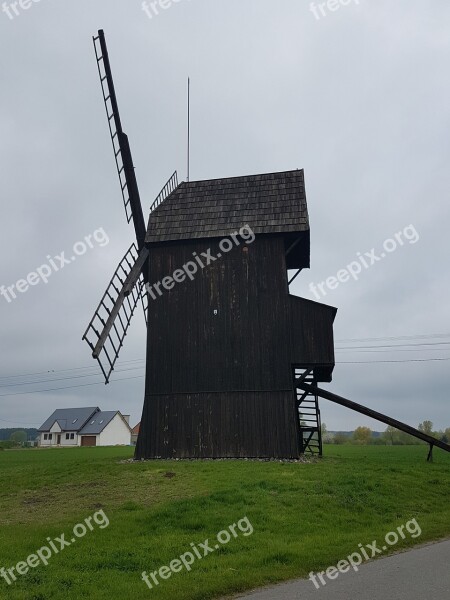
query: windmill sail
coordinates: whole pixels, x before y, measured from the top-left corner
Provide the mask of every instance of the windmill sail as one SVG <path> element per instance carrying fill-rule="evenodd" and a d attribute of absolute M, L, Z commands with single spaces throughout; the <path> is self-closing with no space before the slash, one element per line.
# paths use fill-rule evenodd
<path fill-rule="evenodd" d="M 91 348 L 93 357 L 98 361 L 105 378 L 105 383 L 108 383 L 121 349 L 131 321 L 140 300 L 146 317 L 148 301 L 142 269 L 148 257 L 148 250 L 144 248 L 139 254 L 135 244 L 133 244 L 120 262 L 96 311 L 84 334 L 83 338 Z"/>
<path fill-rule="evenodd" d="M 93 357 L 97 360 L 108 383 L 138 303 L 141 301 L 147 323 L 148 295 L 144 287 L 148 282 L 148 261 L 149 251 L 145 247 L 146 228 L 128 137 L 123 131 L 104 31 L 99 29 L 97 36 L 93 40 L 102 92 L 108 123 L 127 221 L 133 220 L 136 235 L 137 245 L 133 244 L 120 262 L 102 299 L 83 337 L 91 349 Z M 151 207 L 151 211 L 158 207 L 179 185 L 176 171 L 166 184 Z"/>
<path fill-rule="evenodd" d="M 123 131 L 118 106 L 109 58 L 105 37 L 103 30 L 99 30 L 98 36 L 93 39 L 103 98 L 107 115 L 108 123 L 123 200 L 126 216 L 128 223 L 133 219 L 138 246 L 140 250 L 144 245 L 146 229 L 130 147 L 127 136 Z"/>

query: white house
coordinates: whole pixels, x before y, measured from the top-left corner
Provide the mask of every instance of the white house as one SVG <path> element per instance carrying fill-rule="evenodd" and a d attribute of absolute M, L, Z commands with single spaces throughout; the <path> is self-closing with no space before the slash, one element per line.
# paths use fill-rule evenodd
<path fill-rule="evenodd" d="M 131 429 L 129 425 L 129 416 L 123 415 L 118 411 L 102 411 L 97 407 L 90 407 L 86 408 L 58 409 L 49 417 L 39 429 L 39 446 L 46 447 L 100 446 L 131 445 Z"/>

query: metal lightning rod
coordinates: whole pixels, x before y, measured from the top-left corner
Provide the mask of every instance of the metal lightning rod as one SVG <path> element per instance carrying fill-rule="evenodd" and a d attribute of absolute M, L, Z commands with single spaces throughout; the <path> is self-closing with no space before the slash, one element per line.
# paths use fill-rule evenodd
<path fill-rule="evenodd" d="M 187 180 L 189 183 L 190 179 L 190 79 L 188 76 L 188 96 L 187 101 L 188 99 L 187 106 L 188 111 L 187 116 L 187 133 L 188 137 L 187 144 Z"/>

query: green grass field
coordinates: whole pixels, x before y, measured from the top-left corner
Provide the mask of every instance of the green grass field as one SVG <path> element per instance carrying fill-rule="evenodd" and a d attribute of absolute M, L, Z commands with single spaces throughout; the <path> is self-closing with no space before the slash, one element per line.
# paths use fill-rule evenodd
<path fill-rule="evenodd" d="M 392 551 L 450 535 L 450 455 L 435 449 L 435 463 L 426 463 L 427 447 L 378 447 L 327 446 L 324 459 L 311 464 L 241 461 L 120 463 L 132 455 L 132 448 L 96 448 L 57 450 L 16 450 L 0 452 L 0 517 L 2 528 L 0 555 L 0 567 L 12 567 L 64 532 L 70 541 L 73 527 L 97 511 L 104 510 L 111 524 L 105 529 L 97 527 L 50 559 L 48 566 L 38 566 L 9 586 L 0 578 L 0 599 L 27 600 L 91 599 L 96 600 L 136 599 L 199 600 L 219 597 L 277 581 L 304 576 L 332 565 L 358 549 L 358 544 L 384 539 L 386 533 L 415 518 L 423 529 L 420 538 L 402 540 Z M 217 533 L 247 516 L 255 531 L 246 537 L 241 533 L 219 549 L 193 564 L 190 572 L 183 570 L 150 590 L 141 579 L 142 571 L 153 572 L 191 549 L 190 544 L 216 539 Z"/>

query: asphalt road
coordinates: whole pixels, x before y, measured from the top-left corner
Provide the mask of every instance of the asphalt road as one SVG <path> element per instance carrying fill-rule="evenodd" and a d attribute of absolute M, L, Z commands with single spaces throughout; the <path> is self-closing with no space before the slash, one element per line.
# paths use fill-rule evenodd
<path fill-rule="evenodd" d="M 335 580 L 326 580 L 326 585 L 317 589 L 310 580 L 298 580 L 253 592 L 236 598 L 251 600 L 421 600 L 434 598 L 443 599 L 450 599 L 450 540 L 416 548 L 415 549 L 388 557 L 368 562 L 360 566 L 358 572 L 340 573 Z"/>

